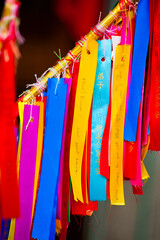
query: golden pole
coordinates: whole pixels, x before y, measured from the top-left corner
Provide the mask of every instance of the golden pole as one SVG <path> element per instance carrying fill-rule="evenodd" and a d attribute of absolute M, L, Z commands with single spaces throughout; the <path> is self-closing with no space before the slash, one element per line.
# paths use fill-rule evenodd
<path fill-rule="evenodd" d="M 104 33 L 107 28 L 118 18 L 121 13 L 121 11 L 119 3 L 115 6 L 115 7 L 101 22 L 96 25 L 96 27 L 100 32 Z M 23 101 L 26 102 L 30 103 L 36 96 L 40 94 L 41 90 L 41 88 L 39 84 L 35 84 L 30 90 L 25 92 L 23 97 Z M 71 65 L 72 59 L 69 55 L 65 55 L 67 56 L 57 63 L 53 68 L 56 72 L 61 73 L 62 73 L 66 65 L 66 62 L 69 67 L 70 63 Z M 46 86 L 47 86 L 47 82 L 48 78 L 55 76 L 57 75 L 50 70 L 48 70 L 47 73 L 43 74 L 40 80 L 41 85 Z M 72 55 L 76 57 L 80 55 L 82 47 L 80 45 L 76 45 L 72 50 L 73 51 L 70 51 Z M 87 39 L 94 38 L 96 41 L 99 37 L 99 36 L 91 30 L 85 37 L 85 39 L 83 42 L 87 40 Z M 128 6 L 128 1 L 126 0 L 124 0 L 124 8 Z"/>

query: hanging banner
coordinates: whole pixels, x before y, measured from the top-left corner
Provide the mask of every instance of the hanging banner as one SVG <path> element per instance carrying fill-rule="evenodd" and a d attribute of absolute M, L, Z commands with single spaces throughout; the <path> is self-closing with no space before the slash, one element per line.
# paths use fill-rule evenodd
<path fill-rule="evenodd" d="M 56 212 L 57 198 L 57 194 L 59 171 L 60 155 L 62 138 L 63 130 L 64 118 L 66 101 L 67 87 L 65 83 L 63 78 L 59 80 L 59 82 L 57 78 L 52 78 L 48 80 L 47 98 L 46 115 L 45 125 L 44 146 L 43 152 L 41 172 L 37 202 L 36 206 L 32 232 L 32 238 L 43 239 L 50 239 L 50 235 L 51 227 L 55 231 Z"/>
<path fill-rule="evenodd" d="M 16 220 L 15 235 L 15 240 L 28 240 L 30 236 L 31 221 L 32 211 L 33 193 L 34 183 L 35 167 L 37 151 L 37 138 L 38 134 L 39 114 L 39 106 L 31 105 L 25 105 L 24 108 L 23 129 L 22 132 L 21 155 L 20 160 L 19 185 L 20 190 L 21 208 L 21 217 Z"/>
<path fill-rule="evenodd" d="M 129 97 L 125 123 L 124 134 L 124 140 L 129 141 L 135 142 L 136 140 L 137 129 L 139 112 L 142 92 L 143 81 L 144 77 L 146 60 L 148 48 L 150 32 L 150 27 L 149 6 L 149 0 L 141 0 L 138 5 L 137 12 L 135 31 L 134 42 L 133 55 L 132 68 L 131 79 Z"/>
<path fill-rule="evenodd" d="M 83 153 L 86 134 L 87 129 L 90 110 L 92 98 L 95 79 L 96 73 L 97 62 L 98 52 L 98 44 L 94 39 L 89 40 L 83 45 L 81 57 L 80 67 L 77 86 L 74 114 L 72 132 L 71 138 L 70 155 L 70 163 L 69 161 L 71 179 L 74 197 L 75 201 L 79 200 L 83 202 L 82 190 L 81 179 L 81 170 Z"/>
<path fill-rule="evenodd" d="M 109 102 L 110 86 L 111 61 L 112 47 L 112 40 L 111 39 L 105 40 L 98 41 L 99 46 L 98 51 L 98 59 L 96 75 L 93 94 L 92 113 L 92 119 L 91 142 L 91 163 L 90 168 L 91 166 L 90 175 L 90 200 L 93 201 L 106 200 L 106 178 L 100 174 L 100 158 L 102 139 L 106 121 Z"/>
<path fill-rule="evenodd" d="M 125 114 L 126 98 L 127 90 L 128 76 L 130 56 L 130 52 L 131 48 L 130 45 L 118 45 L 116 49 L 116 54 L 113 81 L 112 103 L 111 114 L 111 142 L 110 148 L 111 146 L 110 169 L 110 196 L 112 205 L 125 205 L 124 199 L 123 182 L 123 138 L 124 128 Z"/>

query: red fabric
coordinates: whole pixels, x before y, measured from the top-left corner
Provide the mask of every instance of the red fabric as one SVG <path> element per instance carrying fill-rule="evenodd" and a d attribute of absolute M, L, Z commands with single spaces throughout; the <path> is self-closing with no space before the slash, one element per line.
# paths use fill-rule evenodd
<path fill-rule="evenodd" d="M 149 44 L 148 59 L 146 83 L 145 89 L 144 102 L 143 110 L 142 127 L 142 146 L 146 144 L 147 144 L 147 140 L 148 134 L 146 137 L 145 125 L 149 125 L 147 117 L 148 115 L 150 116 L 150 106 L 151 88 L 151 70 L 152 54 L 152 50 L 153 34 L 153 30 L 154 12 L 154 1 L 150 1 L 150 40 Z M 150 117 L 149 119 L 150 122 Z"/>
<path fill-rule="evenodd" d="M 148 131 L 149 123 L 150 107 L 150 90 L 151 86 L 150 75 L 151 70 L 150 67 L 151 51 L 151 48 L 149 47 L 148 64 L 147 69 L 146 80 L 144 92 L 144 102 L 143 106 L 142 121 L 142 146 L 146 145 L 147 143 Z"/>
<path fill-rule="evenodd" d="M 139 134 L 139 132 L 141 133 L 142 131 L 142 118 L 141 120 L 143 101 L 143 89 L 142 92 L 142 96 L 140 108 L 138 120 L 138 124 L 136 140 L 137 141 L 133 142 L 125 141 L 125 145 L 124 154 L 125 159 L 127 159 L 127 161 L 125 161 L 124 170 L 124 177 L 129 179 L 134 180 L 137 178 L 138 168 L 137 162 L 140 161 L 141 161 L 141 134 Z"/>
<path fill-rule="evenodd" d="M 96 202 L 91 202 L 90 200 L 89 204 L 83 203 L 79 201 L 77 202 L 74 200 L 72 200 L 72 214 L 75 215 L 81 215 L 85 216 L 88 215 L 88 212 L 97 211 L 98 209 L 98 202 L 94 201 Z"/>
<path fill-rule="evenodd" d="M 107 183 L 107 192 L 106 190 L 107 194 L 107 199 L 110 200 L 110 180 L 108 178 Z"/>
<path fill-rule="evenodd" d="M 67 25 L 68 29 L 72 35 L 74 37 L 78 40 L 82 34 L 83 35 L 84 35 L 88 33 L 91 27 L 92 27 L 98 23 L 99 15 L 103 8 L 103 4 L 104 0 L 74 0 L 76 1 L 70 0 L 58 0 L 56 6 L 56 11 L 61 20 Z"/>
<path fill-rule="evenodd" d="M 60 236 L 60 240 L 62 240 L 66 239 L 67 230 L 68 222 L 68 211 L 69 191 L 70 176 L 69 171 L 69 153 L 71 137 L 72 127 L 73 119 L 74 107 L 76 91 L 78 77 L 79 67 L 79 63 L 75 63 L 74 65 L 74 69 L 72 79 L 72 83 L 70 95 L 69 99 L 68 114 L 67 119 L 66 132 L 64 150 L 64 157 L 63 176 L 63 182 L 62 189 L 63 187 L 62 196 L 62 217 L 61 221 L 62 227 Z"/>
<path fill-rule="evenodd" d="M 152 49 L 151 70 L 151 87 L 150 108 L 150 145 L 149 149 L 151 150 L 158 151 L 160 150 L 160 138 L 159 140 L 160 132 L 160 82 L 160 54 L 159 50 L 160 34 L 160 27 L 159 29 L 160 23 L 160 2 L 158 1 L 152 0 L 151 3 L 151 20 L 152 18 L 151 25 L 151 37 L 153 37 L 152 42 Z"/>
<path fill-rule="evenodd" d="M 137 151 L 138 145 L 137 139 L 136 142 L 133 142 L 125 141 L 125 147 L 124 151 L 125 151 L 124 153 L 126 161 L 125 160 L 124 171 L 124 177 L 130 179 L 136 179 L 137 167 L 137 153 L 138 155 Z"/>
<path fill-rule="evenodd" d="M 1 185 L 1 199 L 2 217 L 7 219 L 19 217 L 20 213 L 19 200 L 19 193 L 17 173 L 17 166 L 16 145 L 16 141 L 14 129 L 15 104 L 15 67 L 14 56 L 10 42 L 6 40 L 3 45 L 2 53 L 0 57 L 0 66 L 1 88 L 1 92 L 0 115 L 0 169 L 1 179 L 0 183 Z"/>
<path fill-rule="evenodd" d="M 110 174 L 109 159 L 109 141 L 110 133 L 111 117 L 111 86 L 110 88 L 110 96 L 108 109 L 106 122 L 103 134 L 101 149 L 100 162 L 100 174 L 108 179 L 110 178 Z M 112 73 L 111 75 L 111 81 L 112 79 Z"/>
<path fill-rule="evenodd" d="M 143 190 L 142 186 L 132 186 L 133 194 L 138 195 L 143 195 Z"/>

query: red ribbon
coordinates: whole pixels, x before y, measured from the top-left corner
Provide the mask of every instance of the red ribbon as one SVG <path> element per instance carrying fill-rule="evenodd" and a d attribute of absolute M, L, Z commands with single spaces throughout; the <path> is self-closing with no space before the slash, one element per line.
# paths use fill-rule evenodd
<path fill-rule="evenodd" d="M 110 174 L 109 157 L 109 148 L 110 150 L 109 141 L 110 134 L 111 116 L 111 86 L 110 88 L 110 96 L 108 109 L 106 122 L 103 134 L 101 150 L 100 161 L 100 174 L 108 179 L 110 178 Z M 111 72 L 111 79 L 110 81 L 112 81 L 112 71 Z M 109 186 L 107 187 L 108 191 L 109 191 Z M 112 83 L 110 82 L 110 87 Z M 109 196 L 108 193 L 107 195 Z M 111 67 L 113 68 L 113 66 Z M 108 183 L 107 184 L 108 186 Z"/>
<path fill-rule="evenodd" d="M 15 102 L 15 65 L 14 56 L 10 42 L 7 39 L 3 44 L 2 52 L 0 58 L 0 63 L 1 85 L 1 92 L 0 115 L 0 159 L 1 189 L 1 197 L 2 217 L 7 219 L 19 217 L 20 213 L 19 202 L 19 192 L 17 176 L 16 149 L 16 139 L 14 129 Z"/>
<path fill-rule="evenodd" d="M 160 54 L 159 50 L 160 34 L 160 27 L 159 29 L 160 23 L 160 2 L 152 0 L 151 3 L 151 21 L 151 33 L 151 37 L 153 37 L 152 42 L 152 49 L 151 70 L 151 87 L 150 108 L 150 150 L 159 151 L 160 149 L 160 142 L 159 138 L 160 134 L 160 123 L 159 125 L 160 119 Z"/>

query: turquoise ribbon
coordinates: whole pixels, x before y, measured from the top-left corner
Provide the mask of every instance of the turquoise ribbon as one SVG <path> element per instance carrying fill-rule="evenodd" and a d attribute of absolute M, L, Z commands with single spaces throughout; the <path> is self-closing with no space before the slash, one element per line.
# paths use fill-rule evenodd
<path fill-rule="evenodd" d="M 32 237 L 33 238 L 41 240 L 46 239 L 44 240 L 54 239 L 55 235 L 56 207 L 57 205 L 57 191 L 59 172 L 59 167 L 61 146 L 63 129 L 64 118 L 66 101 L 67 88 L 67 84 L 64 83 L 63 77 L 58 84 L 56 78 L 52 78 L 48 80 L 47 98 L 46 115 L 45 128 L 44 145 L 41 171 L 40 182 L 35 213 L 35 216 L 33 224 Z M 56 93 L 54 92 L 56 88 Z M 52 233 L 52 236 L 49 234 Z"/>
<path fill-rule="evenodd" d="M 132 141 L 135 142 L 136 140 L 137 129 L 140 106 L 144 76 L 145 72 L 145 67 L 148 48 L 150 32 L 150 26 L 149 5 L 149 0 L 140 0 L 139 5 L 138 3 L 136 22 L 135 32 L 134 43 L 133 53 L 132 70 L 131 77 L 130 90 L 128 104 L 127 112 L 126 116 L 124 132 L 124 140 L 128 141 Z"/>
<path fill-rule="evenodd" d="M 106 178 L 100 174 L 100 154 L 101 150 L 102 138 L 106 120 L 109 102 L 110 86 L 111 63 L 112 40 L 104 40 L 98 41 L 99 45 L 98 52 L 98 59 L 96 75 L 94 89 L 93 94 L 92 117 L 91 143 L 91 153 L 90 176 L 90 201 L 102 200 L 106 200 Z"/>

